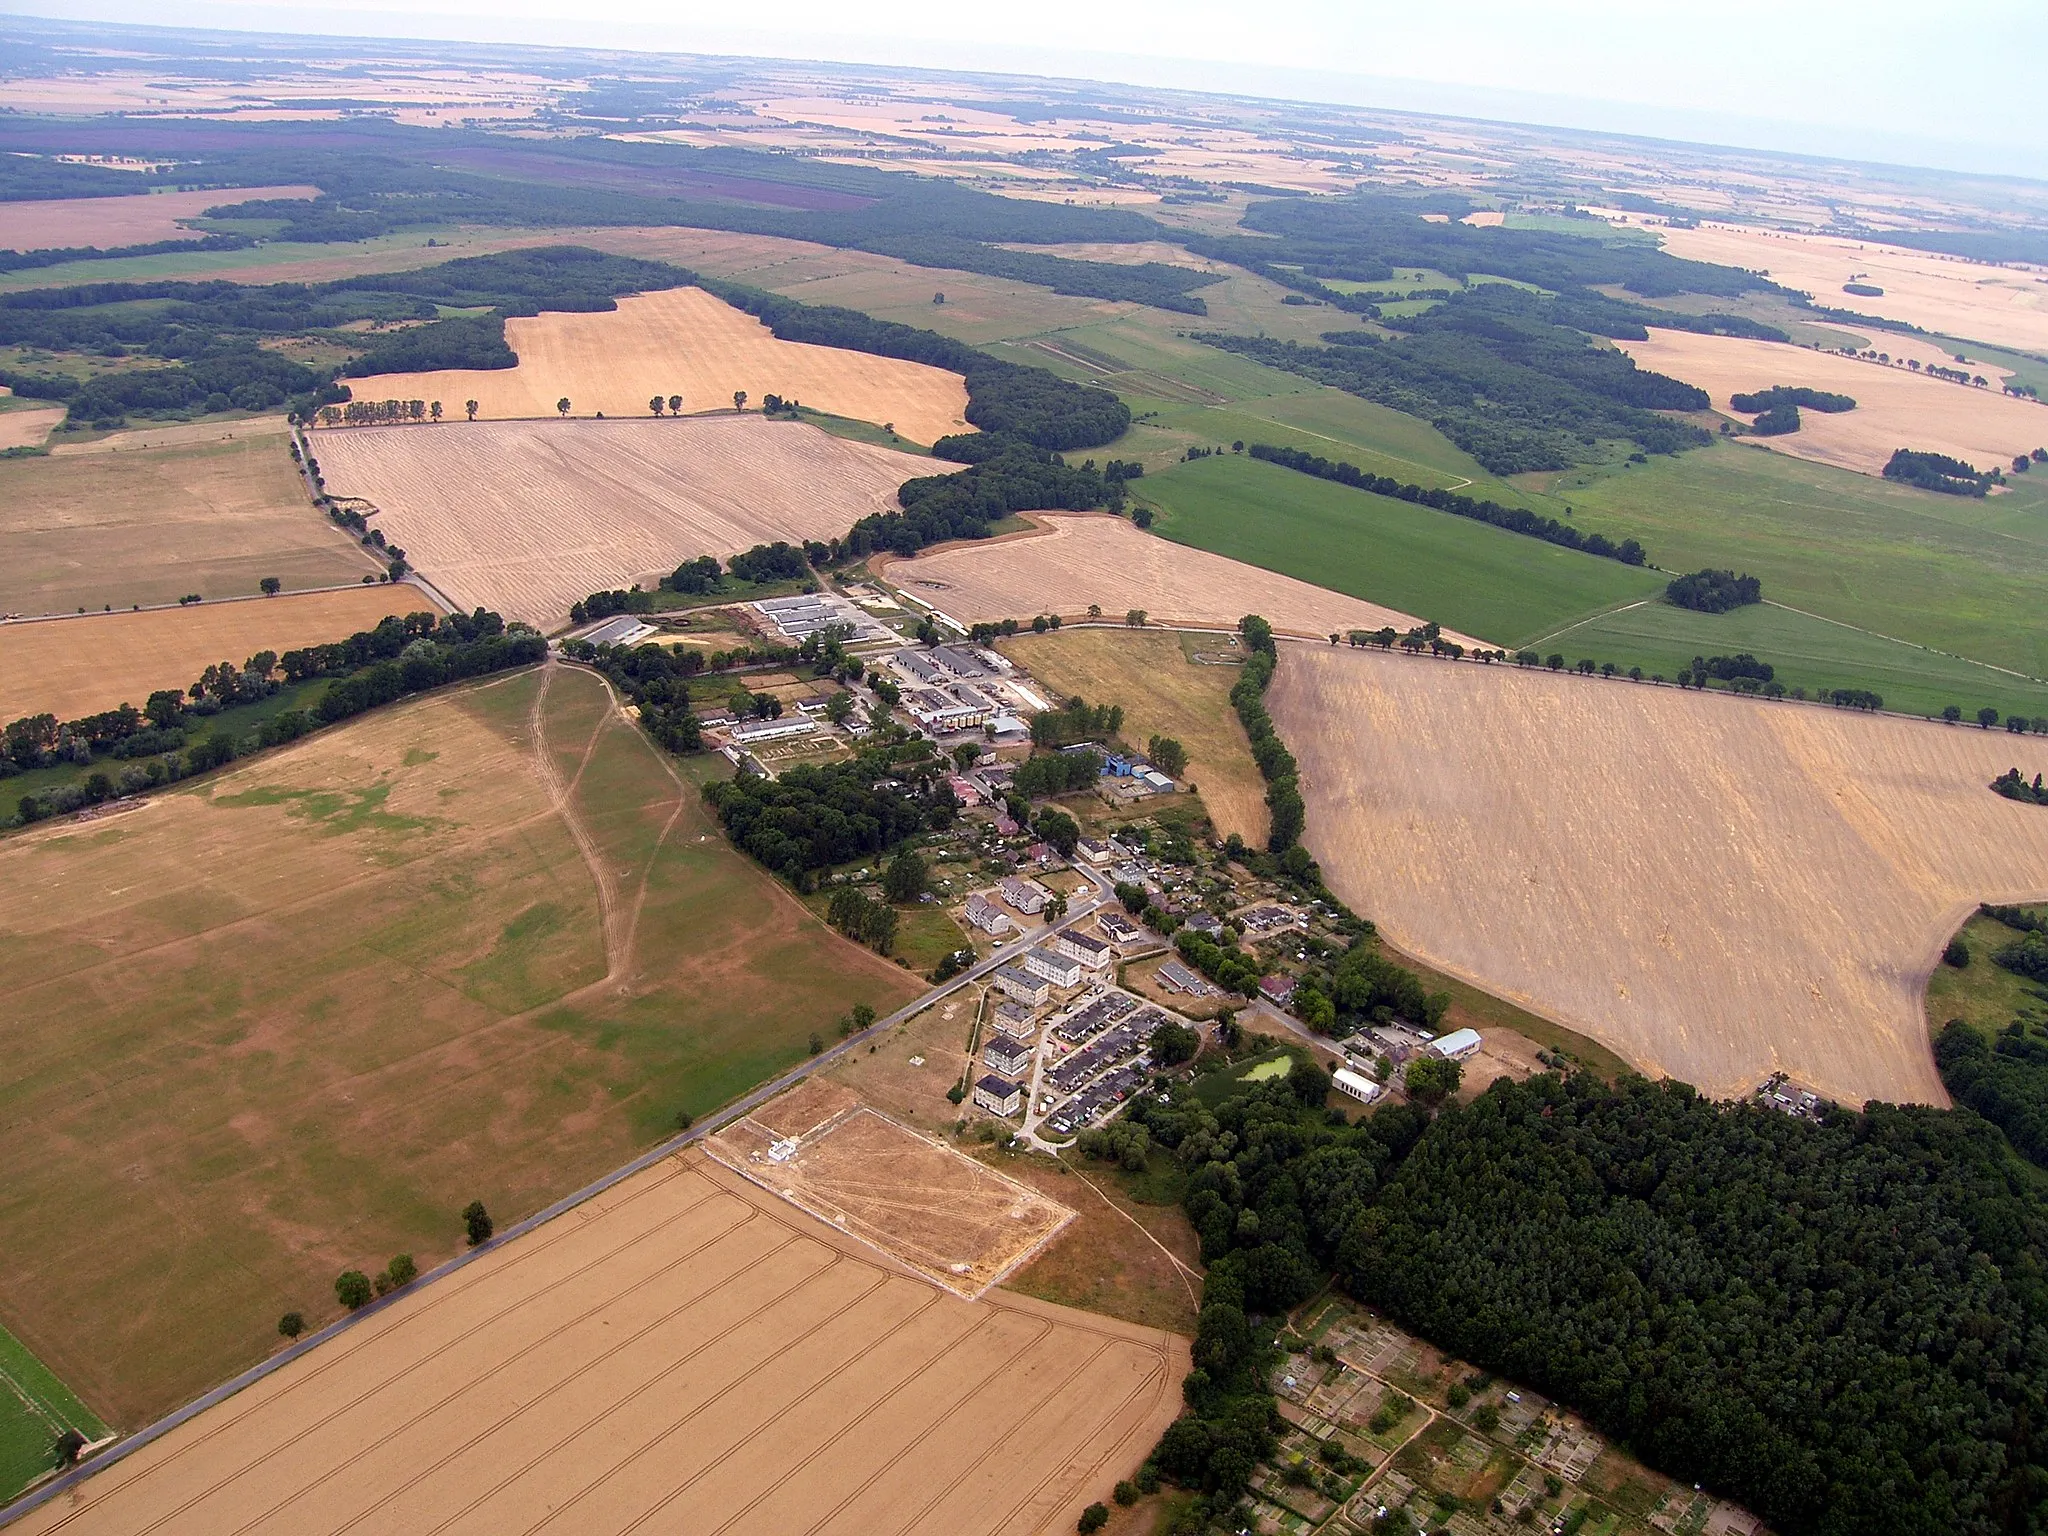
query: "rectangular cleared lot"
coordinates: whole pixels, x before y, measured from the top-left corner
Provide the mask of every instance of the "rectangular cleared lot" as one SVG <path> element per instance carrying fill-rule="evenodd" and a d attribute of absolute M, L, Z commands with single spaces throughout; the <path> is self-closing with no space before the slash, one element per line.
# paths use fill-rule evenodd
<path fill-rule="evenodd" d="M 524 1532 L 918 1532 L 938 1536 L 1069 1530 L 1078 1511 L 1133 1468 L 1177 1411 L 1187 1347 L 1173 1336 L 1001 1293 L 968 1303 L 898 1269 L 695 1154 L 670 1159 L 363 1322 L 27 1516 L 23 1532 L 113 1533 Z"/>

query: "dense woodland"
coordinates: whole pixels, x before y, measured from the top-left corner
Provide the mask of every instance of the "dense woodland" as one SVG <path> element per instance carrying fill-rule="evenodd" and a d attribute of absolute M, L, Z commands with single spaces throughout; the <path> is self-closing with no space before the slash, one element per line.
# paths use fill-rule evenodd
<path fill-rule="evenodd" d="M 1600 533 L 1585 534 L 1570 524 L 1521 508 L 1505 507 L 1489 499 L 1475 499 L 1457 492 L 1396 481 L 1392 477 L 1380 476 L 1345 461 L 1333 461 L 1292 448 L 1254 443 L 1246 448 L 1250 456 L 1313 476 L 1475 520 L 1549 542 L 1631 565 L 1643 565 L 1648 558 L 1640 542 L 1632 538 L 1616 543 Z"/>
<path fill-rule="evenodd" d="M 1675 605 L 1701 612 L 1717 614 L 1762 601 L 1760 580 L 1745 573 L 1739 576 L 1730 570 L 1709 568 L 1677 577 L 1666 585 L 1666 598 Z"/>
<path fill-rule="evenodd" d="M 811 889 L 819 871 L 857 859 L 875 860 L 913 834 L 951 826 L 957 807 L 928 741 L 878 743 L 847 763 L 796 766 L 775 779 L 747 775 L 708 784 L 703 793 L 735 844 L 767 868 L 800 889 Z"/>
<path fill-rule="evenodd" d="M 1882 472 L 1884 478 L 1938 493 L 1982 498 L 1986 495 L 1995 478 L 1992 472 L 1980 472 L 1966 462 L 1938 453 L 1899 448 L 1889 459 Z"/>

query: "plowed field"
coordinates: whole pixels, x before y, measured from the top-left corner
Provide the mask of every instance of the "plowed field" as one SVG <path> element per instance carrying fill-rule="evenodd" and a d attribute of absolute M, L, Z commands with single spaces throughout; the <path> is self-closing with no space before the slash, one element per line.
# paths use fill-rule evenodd
<path fill-rule="evenodd" d="M 226 660 L 238 665 L 262 649 L 277 651 L 342 640 L 390 615 L 439 611 L 439 606 L 416 586 L 382 584 L 234 602 L 0 624 L 0 723 L 47 711 L 64 721 L 130 702 L 140 708 L 153 690 L 188 687 L 211 664 Z"/>
<path fill-rule="evenodd" d="M 883 1533 L 965 1536 L 1071 1531 L 1078 1511 L 1132 1471 L 1179 1409 L 1187 1347 L 1173 1336 L 1001 1292 L 970 1303 L 905 1273 L 693 1153 L 658 1165 L 386 1309 L 168 1434 L 30 1515 L 18 1528 L 30 1533 L 443 1531 L 450 1532 Z"/>
<path fill-rule="evenodd" d="M 1123 519 L 1106 515 L 1033 513 L 1034 534 L 952 545 L 908 560 L 875 561 L 891 581 L 964 623 L 1056 613 L 1066 618 L 1082 617 L 1092 603 L 1112 620 L 1142 608 L 1152 623 L 1164 625 L 1234 626 L 1246 613 L 1260 613 L 1281 631 L 1310 636 L 1391 625 L 1403 630 L 1419 622 L 1411 616 L 1148 534 Z"/>
<path fill-rule="evenodd" d="M 450 416 L 459 416 L 466 399 L 478 399 L 483 419 L 555 417 L 559 398 L 567 397 L 576 416 L 646 417 L 651 396 L 681 394 L 685 413 L 731 409 L 734 391 L 745 390 L 755 405 L 770 392 L 829 413 L 893 426 L 912 441 L 927 444 L 966 427 L 966 389 L 960 376 L 938 368 L 833 347 L 781 341 L 756 319 L 700 288 L 682 288 L 623 298 L 613 313 L 550 313 L 507 321 L 507 342 L 520 360 L 515 369 L 380 375 L 350 382 L 356 398 L 441 400 Z"/>
<path fill-rule="evenodd" d="M 439 589 L 465 608 L 479 604 L 548 628 L 565 622 L 570 605 L 594 591 L 652 582 L 689 557 L 737 553 L 762 542 L 836 538 L 863 515 L 895 507 L 895 490 L 906 478 L 931 471 L 931 461 L 836 438 L 801 423 L 729 416 L 696 421 L 510 422 L 333 430 L 316 434 L 313 445 L 332 491 L 366 498 L 381 509 L 374 522 Z"/>
<path fill-rule="evenodd" d="M 1929 1052 L 1920 994 L 1943 945 L 1972 904 L 2048 895 L 2048 810 L 2000 799 L 1984 786 L 2006 767 L 2048 771 L 2048 742 L 2041 738 L 1611 681 L 1303 647 L 1285 648 L 1268 703 L 1302 770 L 1310 843 L 1334 889 L 1404 951 L 1597 1039 L 1645 1071 L 1680 1077 L 1719 1097 L 1742 1093 L 1778 1069 L 1840 1100 L 1946 1101 Z"/>
<path fill-rule="evenodd" d="M 1941 452 L 1989 471 L 2048 440 L 2048 407 L 2003 394 L 1995 381 L 1983 388 L 1949 382 L 1906 369 L 1780 343 L 1651 328 L 1648 341 L 1617 343 L 1641 365 L 1707 390 L 1716 409 L 1733 414 L 1729 395 L 1784 385 L 1800 385 L 1850 395 L 1858 406 L 1841 414 L 1802 409 L 1799 432 L 1753 440 L 1783 453 L 1877 475 L 1897 448 Z"/>

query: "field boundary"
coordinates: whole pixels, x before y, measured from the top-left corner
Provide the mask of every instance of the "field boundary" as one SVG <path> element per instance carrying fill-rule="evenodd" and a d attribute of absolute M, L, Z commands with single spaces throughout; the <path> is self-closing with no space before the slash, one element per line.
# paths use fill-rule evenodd
<path fill-rule="evenodd" d="M 451 603 L 412 572 L 396 581 L 372 583 L 340 583 L 294 589 L 273 594 L 251 593 L 204 599 L 201 604 L 182 604 L 175 601 L 118 608 L 57 613 L 25 614 L 0 617 L 0 625 L 17 626 L 117 617 L 123 614 L 159 612 L 189 608 L 210 610 L 234 604 L 270 602 L 287 598 L 410 585 L 446 612 L 456 611 Z"/>

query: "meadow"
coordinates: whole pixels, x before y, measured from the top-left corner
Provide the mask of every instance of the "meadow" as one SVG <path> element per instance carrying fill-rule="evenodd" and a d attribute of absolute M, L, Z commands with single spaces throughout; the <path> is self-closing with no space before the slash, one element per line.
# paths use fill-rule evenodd
<path fill-rule="evenodd" d="M 1935 967 L 1927 986 L 1925 1006 L 1926 1022 L 1931 1035 L 1937 1034 L 1948 1021 L 1958 1018 L 1987 1037 L 1996 1035 L 2022 1016 L 2034 1022 L 2048 1016 L 2048 986 L 1996 965 L 1991 957 L 1997 950 L 2024 937 L 2021 931 L 1978 911 L 1956 933 L 1969 952 L 1968 963 L 1960 968 L 1945 963 Z"/>
<path fill-rule="evenodd" d="M 1509 647 L 1604 609 L 1647 596 L 1663 584 L 1657 574 L 1390 498 L 1323 481 L 1271 464 L 1229 454 L 1192 461 L 1139 482 L 1142 496 L 1161 511 L 1154 530 L 1173 540 L 1318 584 Z"/>
<path fill-rule="evenodd" d="M 97 822 L 45 825 L 0 842 L 0 880 L 19 896 L 0 925 L 0 980 L 12 1001 L 0 1102 L 0 1318 L 108 1421 L 132 1428 L 264 1356 L 280 1313 L 298 1309 L 316 1324 L 334 1315 L 333 1276 L 408 1251 L 425 1267 L 459 1248 L 461 1207 L 480 1197 L 503 1224 L 545 1205 L 673 1129 L 679 1111 L 701 1114 L 804 1057 L 807 1036 L 862 1000 L 886 1012 L 917 990 L 913 977 L 841 940 L 728 845 L 702 809 L 698 787 L 658 755 L 591 674 L 547 667 L 385 709 Z"/>
<path fill-rule="evenodd" d="M 15 1337 L 0 1327 L 0 1506 L 53 1465 L 55 1442 L 67 1430 L 76 1430 L 89 1443 L 104 1437 L 107 1427 Z"/>

